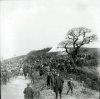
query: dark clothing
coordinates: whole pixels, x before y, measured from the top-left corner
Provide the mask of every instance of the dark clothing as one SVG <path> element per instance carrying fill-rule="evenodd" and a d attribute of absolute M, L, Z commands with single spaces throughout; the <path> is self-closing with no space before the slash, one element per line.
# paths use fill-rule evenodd
<path fill-rule="evenodd" d="M 55 79 L 54 75 L 51 75 L 51 88 L 54 92 L 54 83 Z"/>
<path fill-rule="evenodd" d="M 31 87 L 27 87 L 27 89 L 26 87 L 23 93 L 24 93 L 24 99 L 33 99 L 33 91 Z"/>
<path fill-rule="evenodd" d="M 63 89 L 63 85 L 64 81 L 63 81 L 62 77 L 58 76 L 56 78 L 56 83 L 58 88 Z"/>
<path fill-rule="evenodd" d="M 67 95 L 71 89 L 71 94 L 73 94 L 73 89 L 74 85 L 72 81 L 68 81 L 67 85 L 68 83 L 68 88 Z"/>
<path fill-rule="evenodd" d="M 39 72 L 39 73 L 41 77 L 44 73 L 42 69 L 40 69 Z"/>
<path fill-rule="evenodd" d="M 47 75 L 47 87 L 51 88 L 50 87 L 51 77 L 50 75 Z"/>
<path fill-rule="evenodd" d="M 25 79 L 26 79 L 27 73 L 24 72 Z"/>
<path fill-rule="evenodd" d="M 68 88 L 67 95 L 71 89 L 71 94 L 73 94 L 73 88 L 69 87 Z"/>
<path fill-rule="evenodd" d="M 67 83 L 69 87 L 73 88 L 74 85 L 72 81 L 68 81 L 68 83 Z"/>
<path fill-rule="evenodd" d="M 26 67 L 23 68 L 23 73 L 25 78 L 26 80 L 26 78 L 28 71 Z"/>
<path fill-rule="evenodd" d="M 54 90 L 56 95 L 56 99 L 58 99 L 58 94 L 59 92 L 60 99 L 61 99 L 61 97 L 63 86 L 64 81 L 63 81 L 62 77 L 58 76 L 57 76 L 55 80 Z"/>

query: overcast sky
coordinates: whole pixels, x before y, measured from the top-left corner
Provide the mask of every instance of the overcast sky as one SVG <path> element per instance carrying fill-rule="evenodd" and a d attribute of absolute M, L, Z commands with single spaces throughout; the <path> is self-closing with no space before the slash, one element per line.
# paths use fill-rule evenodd
<path fill-rule="evenodd" d="M 29 51 L 39 49 L 46 47 L 53 47 L 57 45 L 60 41 L 64 40 L 65 35 L 68 30 L 74 27 L 84 26 L 89 28 L 93 30 L 93 32 L 97 34 L 100 38 L 99 34 L 100 28 L 100 0 L 1 0 L 0 3 L 0 34 L 1 40 L 0 38 L 1 52 L 1 56 L 4 58 L 9 58 L 14 56 L 15 55 L 20 55 L 27 54 Z M 95 43 L 95 46 L 93 45 L 90 46 L 96 47 L 99 46 L 99 43 Z"/>

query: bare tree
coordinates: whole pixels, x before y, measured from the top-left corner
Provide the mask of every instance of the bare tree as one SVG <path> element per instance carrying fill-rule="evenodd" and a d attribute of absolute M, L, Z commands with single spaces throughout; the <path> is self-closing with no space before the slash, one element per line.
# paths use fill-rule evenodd
<path fill-rule="evenodd" d="M 88 44 L 96 40 L 96 35 L 91 33 L 93 32 L 89 29 L 84 27 L 79 27 L 77 28 L 73 28 L 70 30 L 68 32 L 66 36 L 64 41 L 60 42 L 58 46 L 60 48 L 64 48 L 66 52 L 67 52 L 70 57 L 71 55 L 71 57 L 73 60 L 75 62 L 77 55 L 80 49 L 83 45 Z M 73 47 L 72 48 L 70 51 L 69 47 Z"/>

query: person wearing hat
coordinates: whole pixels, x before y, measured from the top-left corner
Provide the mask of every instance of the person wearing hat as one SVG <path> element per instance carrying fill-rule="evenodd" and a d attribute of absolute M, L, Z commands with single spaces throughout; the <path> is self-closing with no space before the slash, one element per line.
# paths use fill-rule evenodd
<path fill-rule="evenodd" d="M 33 99 L 33 93 L 34 93 L 31 87 L 30 88 L 30 84 L 28 83 L 26 88 L 25 88 L 23 92 L 24 94 L 24 99 Z"/>
<path fill-rule="evenodd" d="M 64 80 L 63 79 L 61 76 L 60 74 L 59 76 L 59 72 L 55 78 L 55 83 L 54 87 L 55 85 L 55 90 L 54 90 L 56 95 L 56 99 L 58 99 L 58 93 L 60 98 L 61 99 L 61 98 L 63 87 Z"/>
<path fill-rule="evenodd" d="M 70 79 L 67 84 L 68 86 L 68 88 L 67 95 L 71 89 L 71 96 L 73 93 L 73 86 L 74 88 L 73 78 L 70 78 Z"/>

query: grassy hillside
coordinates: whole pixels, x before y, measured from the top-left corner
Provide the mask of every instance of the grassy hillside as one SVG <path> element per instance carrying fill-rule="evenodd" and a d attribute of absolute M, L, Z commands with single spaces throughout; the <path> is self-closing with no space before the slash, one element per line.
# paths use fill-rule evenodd
<path fill-rule="evenodd" d="M 34 55 L 32 56 L 37 55 L 49 52 L 51 49 L 52 48 L 43 48 L 45 49 L 38 50 L 34 50 L 28 53 L 27 55 Z"/>
<path fill-rule="evenodd" d="M 25 58 L 26 55 L 23 55 L 19 56 L 7 59 L 3 60 L 3 62 L 13 61 L 17 61 L 22 59 Z"/>
<path fill-rule="evenodd" d="M 21 56 L 17 57 L 16 57 L 9 59 L 3 61 L 4 65 L 2 66 L 7 66 L 4 64 L 10 64 L 11 66 L 12 67 L 21 66 L 21 64 L 25 65 L 27 63 L 28 66 L 34 66 L 32 67 L 37 68 L 39 69 L 42 65 L 46 66 L 44 68 L 49 65 L 51 69 L 55 69 L 56 70 L 64 73 L 64 76 L 71 74 L 73 74 L 74 79 L 81 81 L 82 81 L 82 80 L 86 82 L 87 86 L 88 86 L 93 89 L 97 89 L 98 91 L 98 84 L 100 84 L 100 82 L 98 82 L 98 74 L 96 70 L 96 66 L 94 66 L 94 63 L 97 64 L 99 63 L 96 63 L 97 61 L 100 57 L 97 51 L 97 50 L 100 51 L 99 49 L 95 48 L 81 48 L 79 55 L 80 54 L 84 54 L 82 55 L 86 54 L 92 56 L 92 58 L 88 59 L 87 57 L 84 63 L 83 61 L 78 67 L 73 69 L 71 64 L 71 67 L 68 62 L 69 59 L 68 59 L 67 55 L 60 55 L 59 52 L 48 52 L 52 49 L 50 48 L 44 48 L 46 49 L 32 51 L 30 52 L 26 55 Z M 71 49 L 70 47 L 69 49 Z M 82 63 L 82 67 L 81 65 Z M 92 68 L 91 66 L 92 64 Z M 76 71 L 77 69 L 77 73 Z M 90 82 L 92 83 L 89 83 Z"/>
<path fill-rule="evenodd" d="M 59 52 L 49 52 L 51 48 L 47 48 L 45 49 L 34 51 L 29 52 L 26 56 L 27 58 L 26 57 L 26 62 L 32 66 L 34 66 L 36 68 L 40 68 L 42 65 L 47 66 L 49 65 L 51 69 L 56 69 L 58 71 L 65 73 L 64 76 L 67 75 L 71 74 L 69 73 L 73 74 L 76 80 L 83 81 L 81 80 L 85 81 L 85 82 L 89 88 L 95 89 L 98 90 L 98 84 L 100 84 L 100 82 L 98 82 L 98 74 L 96 70 L 97 64 L 97 59 L 100 57 L 97 51 L 99 49 L 95 48 L 81 48 L 80 53 L 79 51 L 79 56 L 80 54 L 82 55 L 86 54 L 87 56 L 87 57 L 84 62 L 83 62 L 76 68 L 72 69 L 73 64 L 72 66 L 71 64 L 71 67 L 69 66 L 68 59 L 67 55 L 59 55 Z M 71 50 L 72 50 L 72 48 L 68 48 Z"/>

